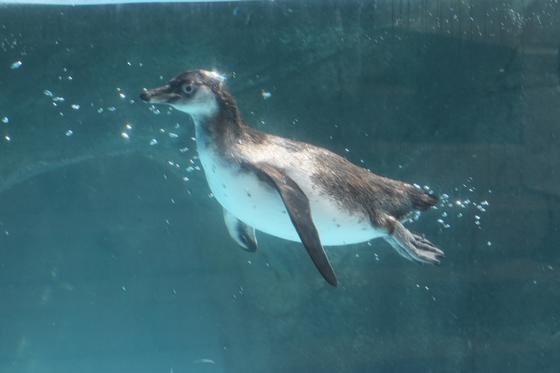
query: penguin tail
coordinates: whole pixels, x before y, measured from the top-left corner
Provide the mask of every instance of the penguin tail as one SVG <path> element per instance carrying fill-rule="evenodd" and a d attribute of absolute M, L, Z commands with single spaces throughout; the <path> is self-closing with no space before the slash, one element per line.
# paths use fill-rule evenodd
<path fill-rule="evenodd" d="M 431 207 L 437 204 L 439 200 L 439 198 L 433 194 L 429 194 L 425 192 L 421 189 L 414 187 L 412 188 L 410 196 L 413 208 L 417 210 L 426 210 Z"/>

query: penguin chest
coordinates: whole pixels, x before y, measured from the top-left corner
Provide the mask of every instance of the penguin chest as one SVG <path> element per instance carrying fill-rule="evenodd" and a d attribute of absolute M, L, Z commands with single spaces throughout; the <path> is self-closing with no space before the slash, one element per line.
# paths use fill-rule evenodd
<path fill-rule="evenodd" d="M 295 241 L 299 241 L 299 237 L 290 220 L 289 216 L 280 196 L 274 187 L 259 179 L 254 173 L 243 170 L 237 165 L 226 162 L 214 154 L 201 152 L 200 157 L 206 176 L 208 184 L 214 197 L 223 207 L 240 220 L 256 229 L 281 238 Z"/>

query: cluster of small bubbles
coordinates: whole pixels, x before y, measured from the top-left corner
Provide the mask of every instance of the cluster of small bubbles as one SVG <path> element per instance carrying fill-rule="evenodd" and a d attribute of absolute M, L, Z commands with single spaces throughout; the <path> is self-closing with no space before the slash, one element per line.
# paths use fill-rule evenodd
<path fill-rule="evenodd" d="M 73 110 L 78 110 L 80 109 L 80 105 L 78 104 L 72 104 L 71 107 Z"/>
<path fill-rule="evenodd" d="M 461 210 L 455 214 L 456 218 L 462 218 L 465 214 L 462 212 L 470 211 L 474 208 L 483 213 L 486 212 L 486 208 L 489 204 L 487 200 L 484 200 L 480 202 L 475 201 L 470 198 L 452 200 L 450 196 L 444 193 L 440 197 L 440 203 L 434 208 L 442 210 L 440 216 L 436 221 L 446 229 L 452 226 L 444 220 L 449 217 L 449 212 L 447 210 L 458 208 Z M 462 188 L 470 193 L 475 191 L 477 188 L 471 185 L 473 180 L 472 177 L 468 177 L 466 182 L 462 184 Z M 479 228 L 481 228 L 481 216 L 472 214 L 475 225 Z M 433 193 L 430 188 L 424 185 L 424 189 L 430 193 Z M 459 193 L 460 188 L 455 187 L 454 190 Z"/>
<path fill-rule="evenodd" d="M 272 95 L 271 92 L 270 92 L 263 90 L 262 89 L 261 94 L 262 98 L 265 100 L 270 99 Z"/>
<path fill-rule="evenodd" d="M 149 112 L 150 111 L 155 115 L 159 115 L 161 113 L 160 110 L 153 105 L 150 105 L 148 108 Z"/>
<path fill-rule="evenodd" d="M 184 153 L 188 151 L 189 149 L 188 147 L 185 147 L 181 148 L 178 150 L 182 153 Z"/>
<path fill-rule="evenodd" d="M 133 128 L 131 124 L 129 123 L 125 123 L 124 128 L 124 129 L 121 133 L 121 137 L 127 140 L 130 138 L 130 134 L 129 133 L 132 129 Z"/>
<path fill-rule="evenodd" d="M 65 67 L 64 66 L 63 71 L 64 74 L 62 75 L 60 75 L 58 76 L 58 80 L 61 81 L 65 79 L 72 82 L 73 78 L 71 75 L 64 75 L 68 73 L 68 69 Z M 68 49 L 67 50 L 68 52 Z"/>
<path fill-rule="evenodd" d="M 238 296 L 241 297 L 244 295 L 244 290 L 243 286 L 240 286 L 237 292 L 237 295 L 236 293 L 232 294 L 232 297 L 234 300 L 238 298 Z M 251 261 L 249 259 L 249 265 Z"/>
<path fill-rule="evenodd" d="M 115 110 L 117 109 L 113 106 L 111 106 L 106 109 L 111 112 L 117 111 Z"/>
<path fill-rule="evenodd" d="M 171 132 L 169 132 L 168 135 L 170 138 L 177 138 L 179 137 L 178 134 Z"/>
<path fill-rule="evenodd" d="M 443 226 L 443 228 L 447 229 L 451 227 L 451 225 L 446 223 L 443 219 L 439 218 L 441 219 L 437 219 L 437 222 Z"/>
<path fill-rule="evenodd" d="M 104 109 L 101 107 L 100 107 L 96 110 L 98 114 L 99 114 L 103 113 Z"/>

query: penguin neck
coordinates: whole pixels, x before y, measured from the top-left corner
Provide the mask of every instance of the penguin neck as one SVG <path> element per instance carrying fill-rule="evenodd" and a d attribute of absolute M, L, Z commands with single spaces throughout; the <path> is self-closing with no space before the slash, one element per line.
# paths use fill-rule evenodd
<path fill-rule="evenodd" d="M 245 126 L 240 117 L 238 109 L 234 102 L 229 101 L 218 100 L 215 110 L 202 114 L 190 114 L 195 124 L 195 130 L 197 146 L 200 150 L 214 147 L 223 153 L 227 148 L 241 137 L 244 131 Z"/>

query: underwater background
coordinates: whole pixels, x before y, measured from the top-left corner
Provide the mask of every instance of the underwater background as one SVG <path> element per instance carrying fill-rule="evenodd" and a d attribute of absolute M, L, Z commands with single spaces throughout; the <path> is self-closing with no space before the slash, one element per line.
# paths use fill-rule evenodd
<path fill-rule="evenodd" d="M 353 0 L 80 6 L 0 5 L 0 373 L 133 372 L 560 372 L 560 5 L 555 1 L 471 1 L 431 0 L 357 1 Z M 196 154 L 191 120 L 182 113 L 141 103 L 137 98 L 143 87 L 153 87 L 183 71 L 195 68 L 215 69 L 223 73 L 247 124 L 261 130 L 323 146 L 378 174 L 415 183 L 443 196 L 441 203 L 407 226 L 424 234 L 447 253 L 440 266 L 419 265 L 402 259 L 381 239 L 358 245 L 325 248 L 340 279 L 338 289 L 328 286 L 314 268 L 302 245 L 259 234 L 259 251 L 247 254 L 228 235 L 218 203 L 212 199 Z"/>

